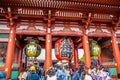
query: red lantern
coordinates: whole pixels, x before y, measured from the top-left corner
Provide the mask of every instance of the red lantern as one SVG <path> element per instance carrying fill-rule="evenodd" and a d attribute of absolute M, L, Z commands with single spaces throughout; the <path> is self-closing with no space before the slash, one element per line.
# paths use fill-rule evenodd
<path fill-rule="evenodd" d="M 69 38 L 60 38 L 62 39 L 58 39 L 55 43 L 55 54 L 57 59 L 62 60 L 71 60 L 73 56 L 74 52 L 74 46 L 73 41 Z"/>

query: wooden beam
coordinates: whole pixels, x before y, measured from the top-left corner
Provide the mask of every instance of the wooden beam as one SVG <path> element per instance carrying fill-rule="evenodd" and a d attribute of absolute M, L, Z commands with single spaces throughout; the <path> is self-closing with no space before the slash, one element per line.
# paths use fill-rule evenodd
<path fill-rule="evenodd" d="M 120 44 L 120 41 L 118 41 L 118 44 Z"/>
<path fill-rule="evenodd" d="M 111 37 L 113 35 L 105 33 L 101 32 L 97 33 L 92 32 L 94 33 L 90 33 L 86 34 L 89 36 L 96 37 Z"/>
<path fill-rule="evenodd" d="M 0 42 L 8 42 L 8 38 L 0 38 Z M 15 43 L 18 48 L 21 48 L 19 44 L 17 42 Z"/>
<path fill-rule="evenodd" d="M 120 37 L 120 34 L 116 34 L 117 37 Z"/>
<path fill-rule="evenodd" d="M 110 64 L 112 65 L 104 65 L 105 68 L 115 68 L 117 66 L 114 64 Z"/>
<path fill-rule="evenodd" d="M 82 38 L 80 37 L 76 38 L 73 42 L 75 43 L 73 44 L 78 44 L 81 40 L 82 42 Z"/>
<path fill-rule="evenodd" d="M 84 34 L 80 33 L 74 32 L 69 32 L 65 31 L 67 32 L 61 31 L 57 31 L 59 32 L 52 32 L 52 35 L 55 36 L 82 36 Z"/>
<path fill-rule="evenodd" d="M 27 35 L 46 35 L 46 32 L 44 31 L 40 31 L 36 30 L 38 31 L 34 30 L 22 30 L 20 31 L 16 31 L 16 34 Z"/>
<path fill-rule="evenodd" d="M 77 47 L 79 50 L 79 48 L 83 46 L 83 45 L 82 41 L 80 44 L 79 43 Z"/>
<path fill-rule="evenodd" d="M 101 48 L 105 48 L 109 46 L 111 46 L 111 42 L 108 43 L 103 45 L 102 44 Z"/>
<path fill-rule="evenodd" d="M 0 42 L 8 42 L 8 38 L 0 38 Z"/>
<path fill-rule="evenodd" d="M 4 30 L 0 29 L 0 33 L 4 33 L 2 34 L 6 33 L 9 33 L 11 31 L 9 30 Z"/>
<path fill-rule="evenodd" d="M 15 41 L 15 45 L 19 48 L 21 49 L 21 46 L 16 42 Z"/>
<path fill-rule="evenodd" d="M 5 70 L 5 66 L 0 66 L 0 71 L 4 71 Z"/>
<path fill-rule="evenodd" d="M 91 23 L 91 15 L 93 14 L 89 13 L 88 16 L 88 18 L 86 22 L 85 28 L 87 29 L 88 28 L 90 23 Z"/>

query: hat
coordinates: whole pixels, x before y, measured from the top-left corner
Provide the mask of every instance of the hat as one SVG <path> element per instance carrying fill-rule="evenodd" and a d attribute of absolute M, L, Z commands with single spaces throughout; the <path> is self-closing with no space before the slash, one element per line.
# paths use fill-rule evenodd
<path fill-rule="evenodd" d="M 104 67 L 102 64 L 99 68 L 99 70 L 103 69 Z"/>
<path fill-rule="evenodd" d="M 30 69 L 31 71 L 35 71 L 36 70 L 35 66 L 31 66 Z"/>

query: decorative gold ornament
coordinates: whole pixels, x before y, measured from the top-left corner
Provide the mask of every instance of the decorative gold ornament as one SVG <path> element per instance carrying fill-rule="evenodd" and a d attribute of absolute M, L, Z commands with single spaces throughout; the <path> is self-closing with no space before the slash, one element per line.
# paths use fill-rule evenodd
<path fill-rule="evenodd" d="M 99 45 L 98 45 L 97 41 L 93 40 L 90 42 L 90 48 L 91 52 L 90 50 L 91 54 L 91 58 L 94 59 L 98 59 L 99 55 L 100 57 L 101 49 Z"/>
<path fill-rule="evenodd" d="M 37 59 L 35 58 L 39 56 L 41 52 L 41 48 L 39 44 L 38 45 L 38 40 L 34 39 L 30 39 L 28 42 L 28 43 L 25 47 L 25 54 L 30 60 Z"/>
<path fill-rule="evenodd" d="M 66 60 L 61 60 L 61 63 L 68 63 L 70 61 Z"/>

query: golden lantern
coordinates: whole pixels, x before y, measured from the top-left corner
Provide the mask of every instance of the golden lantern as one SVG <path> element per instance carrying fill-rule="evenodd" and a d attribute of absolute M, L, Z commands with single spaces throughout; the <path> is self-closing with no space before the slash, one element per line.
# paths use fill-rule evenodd
<path fill-rule="evenodd" d="M 32 60 L 37 59 L 35 58 L 39 56 L 41 52 L 41 48 L 39 44 L 38 45 L 38 40 L 34 39 L 30 39 L 28 42 L 28 44 L 26 45 L 24 50 L 26 51 L 24 51 L 26 56 L 27 56 L 29 60 Z"/>
<path fill-rule="evenodd" d="M 94 59 L 98 59 L 99 55 L 100 57 L 101 49 L 99 45 L 98 45 L 97 41 L 93 40 L 90 42 L 90 46 L 91 58 Z"/>

